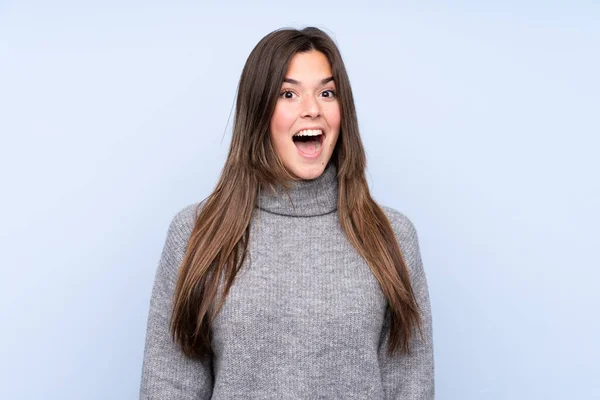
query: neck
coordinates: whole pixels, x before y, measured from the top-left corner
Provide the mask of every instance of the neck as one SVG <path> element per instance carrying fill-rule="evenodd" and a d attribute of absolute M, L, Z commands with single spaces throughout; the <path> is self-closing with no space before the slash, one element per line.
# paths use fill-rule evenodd
<path fill-rule="evenodd" d="M 261 209 L 276 214 L 297 217 L 307 217 L 323 215 L 333 212 L 337 209 L 338 186 L 337 179 L 337 170 L 333 162 L 329 162 L 322 175 L 312 180 L 303 180 L 293 182 L 288 192 L 280 185 L 275 185 L 275 193 L 261 188 L 258 206 Z"/>

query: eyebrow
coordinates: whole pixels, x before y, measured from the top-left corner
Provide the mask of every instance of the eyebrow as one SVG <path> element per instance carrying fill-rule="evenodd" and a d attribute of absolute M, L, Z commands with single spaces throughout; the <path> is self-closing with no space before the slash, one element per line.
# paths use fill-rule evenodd
<path fill-rule="evenodd" d="M 290 78 L 284 78 L 283 82 L 289 83 L 292 84 L 299 85 L 302 84 L 298 81 L 294 79 Z M 329 82 L 334 80 L 335 79 L 331 76 L 321 80 L 320 84 L 323 85 L 327 84 Z"/>

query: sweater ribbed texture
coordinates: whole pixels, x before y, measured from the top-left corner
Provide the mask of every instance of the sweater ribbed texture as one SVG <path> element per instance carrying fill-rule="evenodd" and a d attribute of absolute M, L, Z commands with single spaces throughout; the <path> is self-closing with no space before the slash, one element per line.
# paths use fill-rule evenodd
<path fill-rule="evenodd" d="M 388 207 L 382 207 L 391 223 L 401 248 L 421 311 L 424 340 L 416 333 L 411 337 L 409 354 L 388 355 L 389 316 L 386 312 L 386 300 L 371 270 L 346 238 L 338 222 L 336 168 L 330 163 L 323 174 L 315 180 L 296 182 L 287 196 L 280 189 L 275 193 L 262 190 L 251 224 L 248 257 L 239 272 L 213 327 L 213 358 L 201 361 L 187 359 L 170 337 L 169 324 L 173 293 L 178 272 L 195 219 L 198 204 L 189 205 L 176 214 L 170 225 L 156 274 L 150 304 L 141 382 L 140 399 L 166 400 L 201 399 L 223 400 L 236 399 L 383 399 L 428 400 L 434 398 L 434 366 L 431 316 L 426 276 L 423 269 L 415 227 L 405 215 Z"/>

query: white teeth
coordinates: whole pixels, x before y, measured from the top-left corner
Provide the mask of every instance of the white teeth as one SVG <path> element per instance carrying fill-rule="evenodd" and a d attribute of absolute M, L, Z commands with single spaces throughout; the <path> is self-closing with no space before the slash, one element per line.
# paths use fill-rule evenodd
<path fill-rule="evenodd" d="M 293 136 L 317 136 L 322 134 L 323 133 L 322 130 L 307 130 L 309 129 L 300 131 L 296 134 Z"/>

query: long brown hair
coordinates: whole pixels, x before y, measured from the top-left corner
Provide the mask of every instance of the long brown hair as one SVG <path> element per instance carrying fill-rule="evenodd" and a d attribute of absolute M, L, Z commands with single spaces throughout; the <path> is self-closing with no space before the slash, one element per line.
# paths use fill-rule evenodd
<path fill-rule="evenodd" d="M 318 28 L 308 27 L 302 30 L 282 29 L 270 33 L 259 42 L 248 57 L 239 82 L 231 143 L 227 159 L 215 189 L 201 204 L 180 270 L 174 296 L 171 324 L 171 334 L 189 358 L 200 358 L 211 353 L 211 325 L 221 308 L 237 273 L 244 262 L 249 242 L 250 223 L 261 187 L 280 184 L 288 189 L 288 183 L 295 179 L 286 170 L 275 151 L 269 135 L 270 120 L 274 112 L 280 89 L 291 58 L 297 53 L 315 50 L 322 52 L 329 59 L 341 112 L 340 134 L 331 159 L 337 167 L 339 222 L 347 238 L 369 266 L 386 297 L 391 321 L 388 352 L 392 354 L 401 346 L 403 352 L 408 352 L 408 342 L 415 327 L 422 328 L 418 308 L 398 242 L 390 223 L 383 211 L 371 197 L 365 175 L 366 157 L 359 134 L 358 123 L 350 83 L 340 52 L 331 38 Z M 225 285 L 218 302 L 219 282 L 224 278 Z"/>

